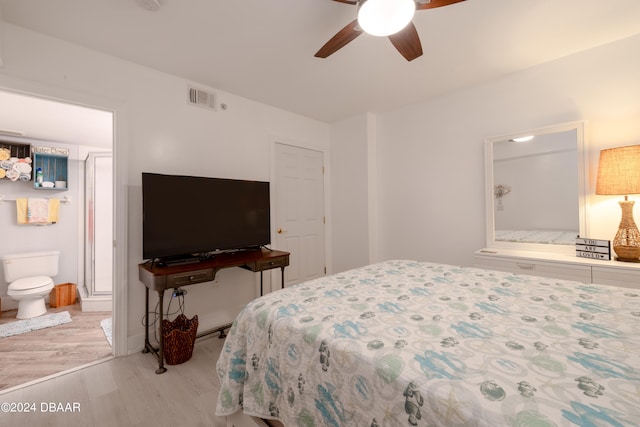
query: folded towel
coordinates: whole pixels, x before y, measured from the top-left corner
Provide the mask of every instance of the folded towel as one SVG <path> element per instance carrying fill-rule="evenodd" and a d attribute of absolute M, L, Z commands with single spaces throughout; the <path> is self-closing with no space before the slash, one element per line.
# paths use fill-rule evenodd
<path fill-rule="evenodd" d="M 60 200 L 59 199 L 51 198 L 53 199 L 49 199 L 48 221 L 50 223 L 57 223 L 58 221 L 59 208 L 60 204 Z"/>
<path fill-rule="evenodd" d="M 47 223 L 49 218 L 49 203 L 48 199 L 40 198 L 29 198 L 27 205 L 27 222 L 31 224 L 38 223 Z"/>
<path fill-rule="evenodd" d="M 17 171 L 21 174 L 30 174 L 32 170 L 32 168 L 30 164 L 26 162 L 21 159 L 21 160 L 16 163 L 13 164 L 12 169 L 13 169 Z"/>
<path fill-rule="evenodd" d="M 11 169 L 6 171 L 6 178 L 10 179 L 12 181 L 17 181 L 19 177 L 20 173 L 13 169 Z"/>
<path fill-rule="evenodd" d="M 31 201 L 40 199 L 34 199 L 20 198 L 16 200 L 17 224 L 53 224 L 58 222 L 60 201 L 59 199 L 41 199 L 48 202 L 47 205 L 47 215 L 46 219 L 40 222 L 35 222 L 28 216 L 30 203 Z"/>
<path fill-rule="evenodd" d="M 25 197 L 16 199 L 17 222 L 19 224 L 27 224 L 27 207 L 28 201 Z"/>

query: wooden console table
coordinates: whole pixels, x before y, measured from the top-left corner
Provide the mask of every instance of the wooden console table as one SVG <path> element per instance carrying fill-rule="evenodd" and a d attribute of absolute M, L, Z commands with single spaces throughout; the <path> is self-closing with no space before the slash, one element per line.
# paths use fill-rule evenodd
<path fill-rule="evenodd" d="M 168 289 L 181 287 L 214 280 L 216 273 L 223 268 L 239 267 L 255 272 L 260 272 L 260 295 L 263 295 L 263 281 L 262 272 L 269 269 L 280 268 L 282 273 L 282 287 L 284 287 L 284 268 L 289 265 L 289 253 L 275 250 L 260 249 L 217 254 L 208 259 L 194 263 L 168 266 L 162 266 L 148 262 L 139 264 L 139 279 L 145 286 L 145 310 L 146 314 L 145 329 L 145 346 L 143 353 L 151 352 L 157 357 L 159 365 L 156 374 L 160 374 L 166 371 L 164 364 L 163 341 L 162 329 L 164 292 Z M 159 344 L 157 348 L 152 346 L 149 341 L 149 290 L 157 291 L 159 298 L 160 316 L 158 328 L 159 334 Z M 214 330 L 197 334 L 197 338 L 218 331 L 223 335 L 225 327 Z"/>

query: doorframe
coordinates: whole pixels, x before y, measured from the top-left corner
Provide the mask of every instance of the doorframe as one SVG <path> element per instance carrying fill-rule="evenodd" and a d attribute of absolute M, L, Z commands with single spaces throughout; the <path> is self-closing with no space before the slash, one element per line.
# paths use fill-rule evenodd
<path fill-rule="evenodd" d="M 269 140 L 269 179 L 272 186 L 276 183 L 275 168 L 275 145 L 279 144 L 317 151 L 322 153 L 324 170 L 323 181 L 324 214 L 325 218 L 324 237 L 326 274 L 332 273 L 331 250 L 331 224 L 330 169 L 330 151 L 328 148 L 315 145 L 292 139 L 270 135 Z M 275 269 L 270 271 L 269 277 L 270 279 L 269 290 L 273 291 L 281 289 L 281 282 L 275 279 L 277 273 Z M 276 231 L 275 216 L 271 214 L 271 236 L 275 236 Z M 270 209 L 273 213 L 275 208 L 274 197 L 270 197 Z"/>
<path fill-rule="evenodd" d="M 0 74 L 0 90 L 62 103 L 111 112 L 112 116 L 113 181 L 114 194 L 113 221 L 114 248 L 113 267 L 112 328 L 112 355 L 117 356 L 128 355 L 128 273 L 127 269 L 128 261 L 128 244 L 126 231 L 128 222 L 127 211 L 127 197 L 128 193 L 127 182 L 127 158 L 126 154 L 127 138 L 128 107 L 124 101 L 106 98 L 90 94 L 79 93 L 66 89 L 44 85 Z"/>

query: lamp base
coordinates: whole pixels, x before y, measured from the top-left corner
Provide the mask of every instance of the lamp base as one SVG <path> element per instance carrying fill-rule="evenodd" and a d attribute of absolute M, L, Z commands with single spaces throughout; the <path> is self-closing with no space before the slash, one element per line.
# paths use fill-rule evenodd
<path fill-rule="evenodd" d="M 619 202 L 622 210 L 622 218 L 616 235 L 613 242 L 613 249 L 617 256 L 615 260 L 626 262 L 640 262 L 640 233 L 633 219 L 633 208 L 634 202 L 626 200 Z"/>
<path fill-rule="evenodd" d="M 616 261 L 627 262 L 636 263 L 640 263 L 640 259 L 626 259 L 618 257 L 614 257 L 615 262 Z"/>

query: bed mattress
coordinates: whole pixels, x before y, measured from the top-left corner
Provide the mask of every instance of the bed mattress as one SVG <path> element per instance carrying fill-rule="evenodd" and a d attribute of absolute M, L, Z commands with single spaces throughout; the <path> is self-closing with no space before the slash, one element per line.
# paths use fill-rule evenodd
<path fill-rule="evenodd" d="M 416 261 L 393 260 L 321 278 L 272 293 L 248 303 L 234 322 L 216 366 L 221 385 L 216 414 L 226 416 L 242 409 L 248 415 L 281 420 L 286 427 L 306 426 L 640 426 L 640 294 L 628 289 Z"/>

